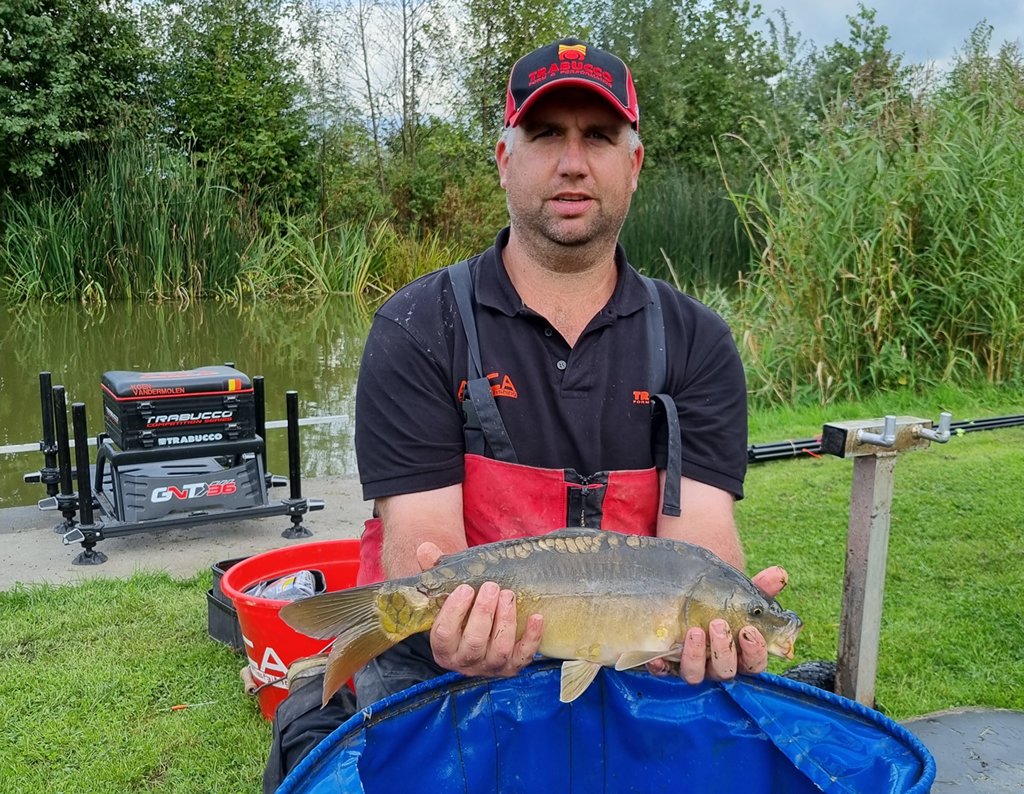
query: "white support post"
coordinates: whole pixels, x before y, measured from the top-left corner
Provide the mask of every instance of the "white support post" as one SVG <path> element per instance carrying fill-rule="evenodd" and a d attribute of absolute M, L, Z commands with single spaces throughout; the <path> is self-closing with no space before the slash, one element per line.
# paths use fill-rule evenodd
<path fill-rule="evenodd" d="M 896 459 L 899 453 L 929 447 L 931 442 L 945 443 L 949 439 L 951 415 L 943 412 L 938 429 L 933 429 L 931 420 L 916 417 L 888 415 L 881 419 L 828 423 L 823 426 L 821 448 L 826 453 L 854 460 L 836 678 L 836 693 L 874 708 L 882 612 Z"/>
<path fill-rule="evenodd" d="M 879 648 L 896 453 L 891 452 L 855 457 L 854 465 L 841 616 L 836 686 L 837 693 L 870 707 L 874 707 Z"/>

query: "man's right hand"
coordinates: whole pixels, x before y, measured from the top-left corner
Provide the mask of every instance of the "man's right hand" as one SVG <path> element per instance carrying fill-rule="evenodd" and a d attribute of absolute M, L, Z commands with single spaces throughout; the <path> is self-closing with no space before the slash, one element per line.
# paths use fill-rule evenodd
<path fill-rule="evenodd" d="M 517 639 L 517 615 L 514 591 L 501 589 L 495 582 L 486 582 L 476 591 L 468 585 L 460 585 L 449 595 L 438 614 L 430 631 L 431 648 L 437 665 L 467 676 L 508 677 L 516 675 L 531 662 L 539 647 L 544 619 L 538 614 L 529 616 L 523 635 Z M 442 553 L 435 544 L 427 542 L 417 548 L 417 561 L 423 570 L 434 566 Z"/>

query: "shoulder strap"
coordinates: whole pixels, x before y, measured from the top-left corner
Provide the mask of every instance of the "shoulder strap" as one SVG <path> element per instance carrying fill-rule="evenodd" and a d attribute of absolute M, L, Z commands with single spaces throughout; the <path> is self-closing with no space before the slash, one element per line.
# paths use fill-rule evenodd
<path fill-rule="evenodd" d="M 668 383 L 667 373 L 668 365 L 665 327 L 660 297 L 655 280 L 641 276 L 652 302 L 646 310 L 649 364 L 649 383 L 652 411 L 656 412 L 660 409 L 665 416 L 668 439 L 667 449 L 666 478 L 662 514 L 669 516 L 679 516 L 681 512 L 681 434 L 677 407 L 672 396 L 667 393 Z"/>
<path fill-rule="evenodd" d="M 517 463 L 517 458 L 500 415 L 488 381 L 482 367 L 481 349 L 474 311 L 475 302 L 472 277 L 467 259 L 449 266 L 448 272 L 459 313 L 467 340 L 468 356 L 466 389 L 463 398 L 464 432 L 467 453 L 483 455 L 488 446 L 495 459 L 506 462 Z"/>

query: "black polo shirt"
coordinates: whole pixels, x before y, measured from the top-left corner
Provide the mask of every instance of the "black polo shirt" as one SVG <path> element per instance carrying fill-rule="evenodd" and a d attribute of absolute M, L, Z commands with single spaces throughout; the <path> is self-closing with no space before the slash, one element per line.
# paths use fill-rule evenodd
<path fill-rule="evenodd" d="M 604 471 L 664 466 L 664 423 L 654 420 L 645 393 L 649 388 L 646 313 L 650 298 L 637 272 L 628 264 L 621 247 L 615 252 L 619 276 L 613 295 L 572 347 L 538 314 L 524 306 L 503 265 L 500 252 L 508 240 L 508 229 L 499 233 L 495 246 L 469 261 L 477 299 L 476 315 L 484 367 L 519 464 L 558 469 L 571 468 L 584 475 Z M 464 446 L 460 392 L 467 375 L 467 343 L 446 270 L 423 276 L 399 291 L 377 311 L 364 350 L 357 387 L 355 443 L 365 500 L 445 487 L 462 482 Z M 669 353 L 667 390 L 678 407 L 682 440 L 682 475 L 721 488 L 741 498 L 747 459 L 747 416 L 744 372 L 729 329 L 721 318 L 698 301 L 658 281 Z"/>

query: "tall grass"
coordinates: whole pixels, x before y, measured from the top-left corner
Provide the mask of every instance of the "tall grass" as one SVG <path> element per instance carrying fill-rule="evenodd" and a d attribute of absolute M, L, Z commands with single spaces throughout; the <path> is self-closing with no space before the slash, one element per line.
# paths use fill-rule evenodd
<path fill-rule="evenodd" d="M 1018 105 L 1023 82 L 1018 62 L 993 63 L 983 84 L 948 87 L 912 104 L 883 100 L 859 116 L 844 108 L 832 114 L 820 139 L 801 155 L 780 153 L 776 164 L 766 167 L 749 192 L 731 195 L 752 238 L 762 241 L 756 266 L 742 284 L 740 341 L 755 397 L 771 402 L 830 401 L 894 387 L 985 380 L 999 385 L 1024 379 L 1024 325 L 1019 308 L 1024 302 L 1024 183 L 1024 119 Z"/>
<path fill-rule="evenodd" d="M 663 278 L 688 291 L 700 291 L 707 288 L 734 285 L 739 274 L 748 270 L 751 257 L 751 245 L 741 226 L 737 211 L 730 201 L 720 179 L 711 176 L 693 175 L 679 169 L 643 174 L 620 238 L 632 264 L 651 275 Z"/>
<path fill-rule="evenodd" d="M 340 294 L 371 297 L 389 293 L 414 276 L 457 260 L 469 253 L 460 246 L 444 242 L 436 233 L 400 235 L 387 219 L 374 223 L 353 221 L 326 228 L 317 216 L 282 217 L 274 214 L 267 201 L 257 213 L 258 197 L 244 196 L 224 187 L 215 162 L 199 167 L 185 157 L 140 140 L 122 141 L 83 164 L 67 190 L 32 191 L 19 197 L 0 195 L 0 300 L 11 303 L 27 300 L 105 302 L 135 299 L 186 302 L 213 296 L 241 299 L 279 295 Z"/>
<path fill-rule="evenodd" d="M 313 216 L 281 219 L 275 233 L 255 240 L 236 277 L 236 292 L 240 297 L 247 293 L 256 298 L 264 298 L 276 295 L 347 295 L 359 298 L 379 298 L 390 294 L 409 281 L 427 272 L 443 267 L 469 255 L 468 249 L 455 243 L 445 242 L 438 233 L 428 232 L 421 235 L 400 235 L 389 222 L 363 223 L 352 222 L 326 228 Z"/>
<path fill-rule="evenodd" d="M 233 275 L 254 234 L 257 219 L 242 199 L 222 188 L 214 168 L 198 169 L 186 158 L 142 141 L 120 141 L 82 165 L 69 190 L 34 191 L 17 199 L 5 197 L 0 207 L 4 243 L 0 249 L 0 290 L 7 299 L 108 300 L 125 298 L 190 299 L 231 286 Z"/>

